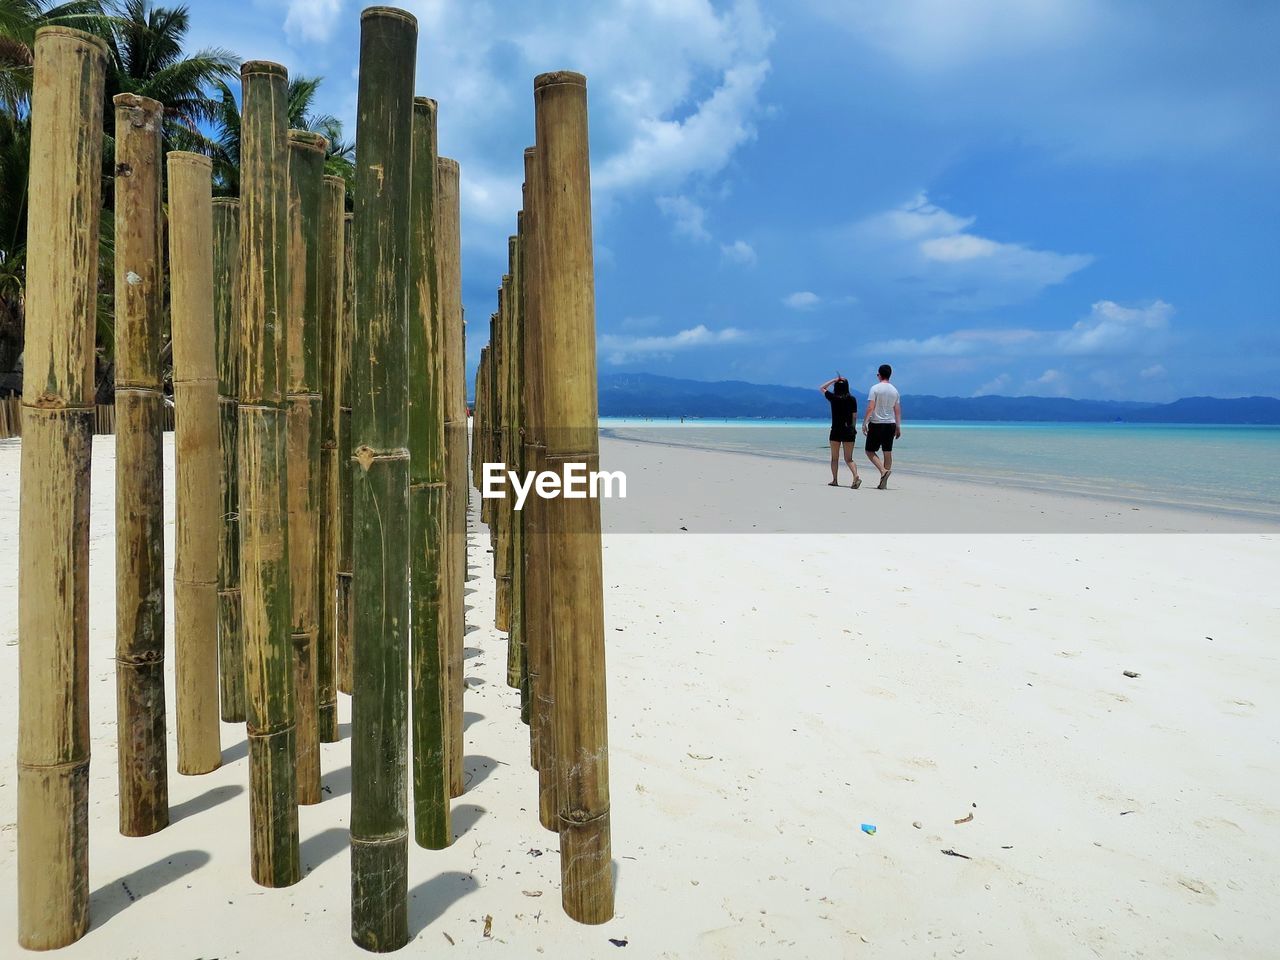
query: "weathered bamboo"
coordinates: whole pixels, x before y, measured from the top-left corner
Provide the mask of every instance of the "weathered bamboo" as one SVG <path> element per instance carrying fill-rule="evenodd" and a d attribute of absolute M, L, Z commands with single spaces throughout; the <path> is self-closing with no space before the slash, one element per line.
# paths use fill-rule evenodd
<path fill-rule="evenodd" d="M 554 753 L 552 661 L 553 648 L 550 632 L 549 560 L 545 530 L 545 500 L 535 496 L 525 505 L 525 539 L 524 626 L 528 655 L 528 676 L 531 704 L 531 755 L 538 772 L 539 820 L 545 828 L 558 831 Z M 525 468 L 538 473 L 545 468 L 546 438 L 541 408 L 545 371 L 542 364 L 541 333 L 543 319 L 540 310 L 541 229 L 540 160 L 536 147 L 525 150 L 525 237 L 524 254 L 525 324 L 523 366 L 527 432 Z"/>
<path fill-rule="evenodd" d="M 488 346 L 481 347 L 475 375 L 470 445 L 470 484 L 479 491 L 482 483 L 481 468 L 483 458 L 485 429 L 484 422 L 485 411 L 484 386 L 484 375 Z M 482 521 L 488 501 L 482 499 L 479 503 Z"/>
<path fill-rule="evenodd" d="M 509 287 L 508 356 L 506 394 L 508 428 L 504 456 L 510 470 L 523 473 L 523 430 L 520 376 L 523 333 L 523 310 L 521 264 L 521 244 L 519 234 L 523 224 L 523 211 L 517 214 L 518 234 L 509 238 L 509 265 L 511 280 Z M 521 691 L 521 720 L 528 722 L 528 706 L 526 676 L 527 664 L 522 621 L 522 512 L 514 510 L 515 496 L 509 496 L 505 502 L 507 509 L 507 543 L 510 589 L 509 607 L 508 684 Z"/>
<path fill-rule="evenodd" d="M 353 690 L 351 643 L 352 619 L 352 521 L 351 364 L 354 324 L 354 264 L 353 215 L 347 212 L 343 219 L 343 295 L 337 349 L 337 447 L 338 472 L 337 595 L 336 662 L 338 690 L 349 695 Z"/>
<path fill-rule="evenodd" d="M 410 286 L 408 342 L 408 420 L 411 602 L 410 683 L 412 714 L 412 769 L 415 841 L 422 847 L 441 850 L 452 842 L 446 750 L 448 727 L 446 682 L 448 633 L 444 572 L 445 532 L 447 509 L 444 463 L 444 333 L 438 300 L 434 219 L 436 158 L 436 101 L 419 97 L 413 103 L 413 158 L 410 204 Z"/>
<path fill-rule="evenodd" d="M 337 625 L 337 583 L 339 516 L 338 397 L 338 365 L 336 361 L 344 290 L 343 249 L 345 182 L 340 176 L 324 176 L 319 232 L 320 262 L 319 349 L 320 358 L 319 379 L 321 391 L 319 529 L 319 623 L 317 639 L 317 674 L 319 733 L 321 742 L 338 741 L 335 632 Z M 340 467 L 347 466 L 344 457 Z"/>
<path fill-rule="evenodd" d="M 19 692 L 17 848 L 18 941 L 26 949 L 55 949 L 81 938 L 88 926 L 88 775 L 89 771 L 88 578 L 90 475 L 94 405 L 95 319 L 101 191 L 102 109 L 107 46 L 93 36 L 57 26 L 38 30 L 34 50 L 29 188 L 29 203 L 18 570 Z"/>
<path fill-rule="evenodd" d="M 239 723 L 246 719 L 244 666 L 244 648 L 241 611 L 239 509 L 237 474 L 237 406 L 239 399 L 237 353 L 239 341 L 239 201 L 232 198 L 214 198 L 213 203 L 214 256 L 214 315 L 217 354 L 221 463 L 220 478 L 222 513 L 218 576 L 218 621 L 221 716 L 224 721 Z"/>
<path fill-rule="evenodd" d="M 495 418 L 494 461 L 508 465 L 511 426 L 509 402 L 512 316 L 511 274 L 503 275 L 499 294 L 494 363 L 495 377 L 493 388 Z M 495 629 L 511 634 L 511 532 L 512 500 L 508 489 L 508 496 L 493 501 L 495 600 Z M 508 635 L 507 680 L 509 686 L 519 686 L 513 679 L 514 642 Z"/>
<path fill-rule="evenodd" d="M 287 413 L 289 547 L 292 609 L 291 638 L 294 655 L 298 800 L 305 805 L 321 802 L 317 659 L 319 608 L 319 469 L 321 413 L 318 322 L 320 275 L 319 222 L 321 185 L 326 142 L 322 135 L 293 129 L 289 134 L 289 284 Z"/>
<path fill-rule="evenodd" d="M 163 424 L 164 397 L 162 390 L 163 253 L 161 246 L 162 188 L 161 103 L 131 94 L 115 96 L 115 250 L 116 564 L 116 637 L 117 735 L 120 831 L 127 836 L 145 836 L 164 828 L 169 823 L 164 674 L 165 638 Z"/>
<path fill-rule="evenodd" d="M 558 497 L 547 501 L 548 554 L 550 559 L 557 788 L 563 904 L 568 916 L 585 923 L 604 923 L 613 915 L 600 515 L 598 499 Z M 555 375 L 545 378 L 541 413 L 546 432 L 547 468 L 562 475 L 568 463 L 584 464 L 587 471 L 599 470 L 594 300 L 586 81 L 581 74 L 557 71 L 535 78 L 535 114 L 541 182 L 541 238 L 545 255 L 540 268 L 543 365 Z"/>
<path fill-rule="evenodd" d="M 242 65 L 241 208 L 240 212 L 241 318 L 238 360 L 241 390 L 238 424 L 242 605 L 244 632 L 250 795 L 251 863 L 254 881 L 269 887 L 288 886 L 299 879 L 294 670 L 290 638 L 291 610 L 287 512 L 287 415 L 288 221 L 287 71 L 277 64 L 253 60 Z"/>
<path fill-rule="evenodd" d="M 218 680 L 218 555 L 221 521 L 219 472 L 221 468 L 213 307 L 212 162 L 204 155 L 171 151 L 167 157 L 169 196 L 170 293 L 174 372 L 176 489 L 176 518 L 174 604 L 178 771 L 185 774 L 203 774 L 218 768 L 221 763 Z"/>
<path fill-rule="evenodd" d="M 447 635 L 448 639 L 447 684 L 448 732 L 447 764 L 451 797 L 461 796 L 463 788 L 464 727 L 463 723 L 466 551 L 466 531 L 468 490 L 467 467 L 467 426 L 464 330 L 461 302 L 460 224 L 459 212 L 459 167 L 455 160 L 438 157 L 436 169 L 435 229 L 439 301 L 444 331 L 445 457 L 447 525 L 446 586 L 448 597 Z"/>
<path fill-rule="evenodd" d="M 406 737 L 408 724 L 409 512 L 408 398 L 406 368 L 409 298 L 412 108 L 417 36 L 416 19 L 403 10 L 374 6 L 362 12 L 357 139 L 361 149 L 356 172 L 354 229 L 357 309 L 352 366 L 353 425 L 353 705 L 351 825 L 352 939 L 359 947 L 380 952 L 397 949 L 407 942 L 407 830 Z"/>

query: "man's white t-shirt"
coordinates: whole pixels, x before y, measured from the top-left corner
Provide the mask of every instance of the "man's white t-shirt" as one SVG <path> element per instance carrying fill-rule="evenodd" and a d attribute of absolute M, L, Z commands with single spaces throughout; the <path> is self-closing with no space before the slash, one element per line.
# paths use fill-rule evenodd
<path fill-rule="evenodd" d="M 900 397 L 899 392 L 890 382 L 880 381 L 870 388 L 868 399 L 868 406 L 872 409 L 870 421 L 874 423 L 895 423 L 894 407 L 899 401 Z"/>

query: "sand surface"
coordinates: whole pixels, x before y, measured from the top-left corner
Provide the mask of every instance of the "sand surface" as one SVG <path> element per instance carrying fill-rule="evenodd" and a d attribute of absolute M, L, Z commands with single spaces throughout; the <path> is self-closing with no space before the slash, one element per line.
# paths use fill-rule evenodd
<path fill-rule="evenodd" d="M 660 472 L 652 449 L 606 443 L 605 466 L 649 471 L 652 489 L 629 516 L 606 504 L 612 531 L 660 525 L 671 533 L 612 532 L 604 540 L 617 919 L 597 928 L 576 925 L 560 912 L 556 838 L 539 827 L 526 732 L 505 679 L 505 640 L 494 631 L 487 532 L 472 518 L 467 648 L 467 793 L 452 806 L 456 843 L 446 851 L 411 850 L 411 952 L 437 956 L 725 958 L 758 957 L 1275 957 L 1274 891 L 1280 886 L 1280 663 L 1277 653 L 1280 540 L 1275 533 L 906 534 L 862 536 L 881 509 L 909 516 L 962 510 L 1000 514 L 997 490 L 904 477 L 888 493 L 826 489 L 820 467 L 690 451 L 665 452 Z M 119 837 L 115 791 L 112 438 L 95 440 L 91 604 L 91 931 L 59 956 L 104 958 L 365 957 L 349 940 L 349 742 L 323 746 L 325 801 L 299 811 L 305 878 L 288 890 L 264 890 L 250 881 L 244 729 L 223 725 L 224 766 L 200 778 L 176 774 L 170 694 L 170 828 L 148 839 Z M 0 956 L 15 955 L 16 629 L 18 442 L 0 443 L 0 697 Z M 774 508 L 832 516 L 829 494 L 840 497 L 840 534 L 699 534 Z M 1023 510 L 1098 512 L 1115 506 L 1047 496 Z M 733 481 L 688 500 L 689 479 L 729 476 Z M 653 492 L 666 483 L 669 508 L 698 514 L 666 516 Z M 345 737 L 350 701 L 339 698 Z"/>

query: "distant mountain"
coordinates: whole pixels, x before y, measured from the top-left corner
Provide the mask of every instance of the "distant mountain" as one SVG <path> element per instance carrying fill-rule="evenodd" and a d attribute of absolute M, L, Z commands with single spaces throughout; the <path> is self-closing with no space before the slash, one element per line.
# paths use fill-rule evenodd
<path fill-rule="evenodd" d="M 904 410 L 907 420 L 955 420 L 988 421 L 1280 424 L 1280 399 L 1265 397 L 1226 399 L 1206 397 L 1187 398 L 1164 404 L 1129 401 L 1104 401 L 1041 397 L 940 397 L 929 395 L 903 395 Z M 816 390 L 736 381 L 704 382 L 642 373 L 601 375 L 599 379 L 600 415 L 614 417 L 825 418 L 827 408 Z M 866 396 L 855 390 L 861 410 Z"/>

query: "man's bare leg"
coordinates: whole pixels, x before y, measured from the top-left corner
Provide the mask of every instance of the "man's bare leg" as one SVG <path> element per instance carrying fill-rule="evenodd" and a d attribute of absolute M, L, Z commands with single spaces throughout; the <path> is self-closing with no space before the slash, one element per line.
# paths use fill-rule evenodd
<path fill-rule="evenodd" d="M 876 468 L 878 472 L 882 475 L 886 472 L 886 468 L 877 454 L 867 451 L 867 456 L 869 460 Z M 886 453 L 886 458 L 890 455 Z"/>

